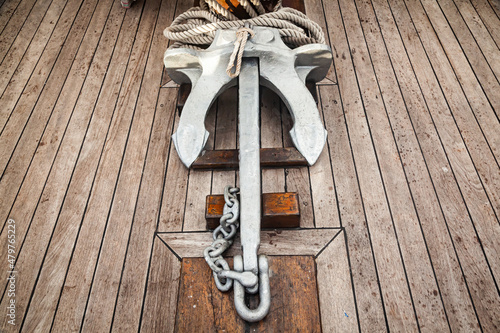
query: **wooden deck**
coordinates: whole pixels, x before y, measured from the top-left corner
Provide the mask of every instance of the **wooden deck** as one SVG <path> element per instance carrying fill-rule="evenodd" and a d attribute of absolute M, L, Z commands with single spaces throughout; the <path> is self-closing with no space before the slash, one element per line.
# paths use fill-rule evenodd
<path fill-rule="evenodd" d="M 496 0 L 305 0 L 306 14 L 321 25 L 334 52 L 334 67 L 318 88 L 320 113 L 328 131 L 327 147 L 314 167 L 262 170 L 263 192 L 299 192 L 302 229 L 263 233 L 263 254 L 312 256 L 316 262 L 319 307 L 323 332 L 348 331 L 500 332 L 500 2 Z M 125 11 L 117 0 L 2 0 L 0 8 L 0 217 L 0 280 L 2 284 L 0 332 L 72 332 L 182 331 L 176 312 L 181 276 L 181 258 L 201 257 L 201 249 L 211 238 L 205 230 L 204 207 L 206 194 L 221 194 L 225 185 L 238 183 L 236 171 L 189 171 L 180 163 L 170 138 L 179 119 L 175 109 L 178 90 L 163 72 L 162 56 L 168 44 L 161 31 L 178 15 L 190 7 L 192 0 L 140 0 Z M 236 90 L 232 90 L 219 97 L 205 122 L 211 133 L 207 149 L 236 149 Z M 290 116 L 277 96 L 262 89 L 262 147 L 290 147 Z M 15 299 L 15 326 L 9 323 L 10 302 Z"/>

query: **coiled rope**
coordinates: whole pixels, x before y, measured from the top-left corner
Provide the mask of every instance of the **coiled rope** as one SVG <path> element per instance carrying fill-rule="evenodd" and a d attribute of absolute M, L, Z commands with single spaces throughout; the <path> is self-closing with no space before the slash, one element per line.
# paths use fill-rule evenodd
<path fill-rule="evenodd" d="M 213 42 L 217 29 L 241 28 L 245 26 L 260 26 L 277 28 L 283 40 L 289 47 L 293 48 L 312 43 L 325 43 L 324 35 L 319 25 L 297 10 L 281 6 L 281 0 L 277 3 L 272 12 L 266 12 L 260 0 L 238 0 L 250 17 L 249 19 L 240 19 L 227 9 L 222 6 L 215 0 L 200 0 L 200 7 L 193 7 L 177 17 L 168 28 L 164 29 L 164 35 L 174 43 L 169 48 L 189 47 L 187 48 L 202 49 L 207 47 Z"/>

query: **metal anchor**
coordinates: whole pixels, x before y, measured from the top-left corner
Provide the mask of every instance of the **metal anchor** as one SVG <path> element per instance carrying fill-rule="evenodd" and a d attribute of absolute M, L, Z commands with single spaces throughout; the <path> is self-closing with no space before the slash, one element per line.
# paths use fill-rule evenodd
<path fill-rule="evenodd" d="M 269 270 L 266 256 L 257 256 L 260 242 L 261 192 L 259 108 L 259 84 L 266 86 L 279 95 L 288 108 L 295 124 L 290 132 L 294 144 L 310 165 L 314 164 L 323 149 L 326 139 L 326 131 L 323 126 L 314 100 L 305 86 L 306 79 L 316 82 L 324 78 L 331 63 L 332 58 L 329 46 L 321 44 L 311 44 L 291 50 L 282 41 L 278 30 L 264 27 L 253 27 L 254 37 L 249 40 L 244 49 L 241 72 L 238 78 L 230 78 L 226 73 L 226 68 L 233 50 L 233 44 L 236 39 L 236 29 L 222 30 L 217 31 L 214 41 L 207 50 L 194 50 L 186 48 L 167 50 L 164 57 L 164 63 L 171 78 L 178 83 L 192 83 L 192 89 L 183 109 L 178 128 L 172 139 L 182 163 L 189 167 L 200 154 L 209 136 L 204 124 L 206 115 L 211 105 L 224 90 L 239 83 L 239 107 L 240 209 L 241 241 L 243 256 L 234 256 L 234 273 L 219 273 L 221 278 L 227 278 L 225 290 L 230 288 L 228 281 L 234 276 L 235 309 L 242 318 L 252 322 L 261 320 L 268 314 L 270 304 Z M 244 302 L 245 292 L 255 293 L 259 291 L 260 305 L 255 309 L 249 309 Z M 250 273 L 259 278 L 258 283 L 251 287 L 255 281 L 246 283 L 241 273 Z M 221 285 L 215 273 L 216 281 Z"/>
<path fill-rule="evenodd" d="M 314 100 L 305 86 L 305 79 L 316 82 L 324 78 L 332 61 L 331 49 L 325 44 L 310 44 L 291 50 L 282 41 L 277 29 L 262 27 L 254 27 L 255 36 L 247 42 L 244 52 L 244 58 L 259 57 L 259 70 L 260 84 L 269 88 L 279 95 L 288 108 L 295 124 L 290 132 L 294 145 L 307 160 L 310 165 L 314 164 L 321 152 L 326 141 L 326 131 L 321 122 Z M 173 136 L 174 144 L 183 163 L 189 167 L 203 150 L 209 135 L 204 126 L 205 117 L 211 105 L 224 90 L 237 84 L 237 79 L 230 78 L 225 72 L 236 38 L 236 29 L 217 30 L 214 41 L 207 50 L 195 50 L 184 48 L 169 50 L 165 53 L 164 62 L 170 76 L 177 83 L 192 83 L 192 89 L 183 109 L 177 132 Z"/>

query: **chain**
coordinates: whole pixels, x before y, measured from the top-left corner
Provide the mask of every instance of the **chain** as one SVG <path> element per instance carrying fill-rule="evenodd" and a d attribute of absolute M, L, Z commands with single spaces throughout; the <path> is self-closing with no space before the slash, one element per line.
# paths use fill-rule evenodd
<path fill-rule="evenodd" d="M 238 188 L 229 185 L 225 187 L 224 194 L 225 203 L 222 216 L 220 219 L 220 225 L 213 231 L 213 243 L 204 250 L 204 257 L 207 263 L 212 270 L 216 286 L 220 291 L 227 291 L 231 289 L 234 279 L 238 280 L 242 285 L 248 288 L 255 288 L 258 284 L 258 279 L 257 275 L 251 272 L 237 272 L 229 269 L 229 265 L 222 255 L 231 245 L 239 227 L 239 202 L 237 198 Z"/>

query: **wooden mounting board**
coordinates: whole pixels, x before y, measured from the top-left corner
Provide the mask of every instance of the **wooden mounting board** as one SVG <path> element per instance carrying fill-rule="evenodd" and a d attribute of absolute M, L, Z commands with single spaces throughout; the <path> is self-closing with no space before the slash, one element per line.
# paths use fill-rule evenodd
<path fill-rule="evenodd" d="M 256 324 L 247 324 L 241 320 L 234 309 L 232 292 L 222 293 L 215 288 L 211 273 L 202 256 L 203 248 L 211 242 L 211 233 L 206 232 L 190 233 L 158 233 L 154 243 L 154 253 L 148 287 L 154 289 L 150 297 L 146 297 L 143 327 L 146 331 L 179 332 L 247 332 L 253 329 L 259 332 L 354 332 L 358 330 L 356 313 L 344 232 L 337 228 L 322 229 L 270 231 L 261 233 L 262 241 L 261 250 L 269 256 L 271 290 L 272 294 L 270 314 L 264 320 Z M 224 257 L 232 264 L 232 258 L 240 244 L 236 242 Z M 250 299 L 251 305 L 255 305 L 256 299 Z M 177 312 L 170 310 L 177 307 Z"/>

